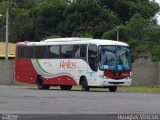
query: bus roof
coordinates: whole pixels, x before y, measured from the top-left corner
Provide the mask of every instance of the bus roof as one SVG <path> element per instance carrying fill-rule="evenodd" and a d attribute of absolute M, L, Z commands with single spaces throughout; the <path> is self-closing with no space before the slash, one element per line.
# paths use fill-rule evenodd
<path fill-rule="evenodd" d="M 83 38 L 74 37 L 70 38 L 58 38 L 48 39 L 40 42 L 45 42 L 43 41 L 48 42 L 65 42 L 78 41 L 90 40 L 94 40 L 91 38 Z"/>
<path fill-rule="evenodd" d="M 99 39 L 85 38 L 77 38 L 71 37 L 73 38 L 58 38 L 48 39 L 43 41 L 37 42 L 31 42 L 27 41 L 23 42 L 19 42 L 18 41 L 17 46 L 37 46 L 52 45 L 60 45 L 75 44 L 94 44 L 98 46 L 101 45 L 116 45 L 125 46 L 129 46 L 129 45 L 123 42 L 116 41 L 112 40 Z"/>

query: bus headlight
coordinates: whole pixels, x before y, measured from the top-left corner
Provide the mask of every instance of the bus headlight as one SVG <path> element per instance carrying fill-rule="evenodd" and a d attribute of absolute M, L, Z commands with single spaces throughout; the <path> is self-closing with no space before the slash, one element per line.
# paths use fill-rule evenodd
<path fill-rule="evenodd" d="M 101 75 L 100 74 L 100 78 L 105 79 L 109 79 L 107 76 Z"/>

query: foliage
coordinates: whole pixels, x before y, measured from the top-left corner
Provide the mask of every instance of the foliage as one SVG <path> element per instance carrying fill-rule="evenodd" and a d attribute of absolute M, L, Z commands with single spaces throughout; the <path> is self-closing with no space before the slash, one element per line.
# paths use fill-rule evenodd
<path fill-rule="evenodd" d="M 8 7 L 10 16 L 9 31 L 9 39 L 11 42 L 28 41 L 39 41 L 47 38 L 58 37 L 82 37 L 99 38 L 117 40 L 116 26 L 120 26 L 120 41 L 128 43 L 131 47 L 134 53 L 151 53 L 154 61 L 160 61 L 160 36 L 160 26 L 156 24 L 154 16 L 159 10 L 159 6 L 155 2 L 148 0 L 142 0 L 144 1 L 136 0 L 73 0 L 73 3 L 69 0 L 0 0 L 0 13 L 4 15 L 0 17 L 0 41 L 4 40 L 5 30 L 5 11 Z"/>
<path fill-rule="evenodd" d="M 63 35 L 61 36 L 80 36 L 81 33 L 83 33 L 87 32 L 93 35 L 95 39 L 96 38 L 100 38 L 105 31 L 110 29 L 117 24 L 118 24 L 119 21 L 117 17 L 113 12 L 106 10 L 105 10 L 99 6 L 98 7 L 97 0 L 76 0 L 78 1 L 74 2 L 69 6 L 68 7 L 66 11 L 66 16 L 65 20 L 60 23 L 59 28 L 59 29 L 63 31 Z"/>
<path fill-rule="evenodd" d="M 159 7 L 156 3 L 149 0 L 142 0 L 144 1 L 136 0 L 99 0 L 99 4 L 104 8 L 109 9 L 113 11 L 118 15 L 122 22 L 126 22 L 127 21 L 131 18 L 132 18 L 133 15 L 138 13 L 142 16 L 147 19 L 154 17 L 155 13 L 159 11 Z"/>
<path fill-rule="evenodd" d="M 86 38 L 93 38 L 93 36 L 89 33 L 83 33 L 79 35 L 81 36 L 79 37 Z"/>
<path fill-rule="evenodd" d="M 135 14 L 125 25 L 121 26 L 120 31 L 120 41 L 127 42 L 131 46 L 133 54 L 134 53 L 151 53 L 154 61 L 160 60 L 159 57 L 160 47 L 160 38 L 158 37 L 160 33 L 160 26 L 153 24 L 151 20 L 143 18 L 140 14 Z M 108 39 L 110 38 L 115 39 L 116 35 L 116 31 L 114 29 L 110 31 L 108 31 L 104 33 L 102 38 Z"/>

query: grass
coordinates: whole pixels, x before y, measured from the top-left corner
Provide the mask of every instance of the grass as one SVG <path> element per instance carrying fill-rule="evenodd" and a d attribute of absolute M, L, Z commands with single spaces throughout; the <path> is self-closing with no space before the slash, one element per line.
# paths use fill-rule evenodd
<path fill-rule="evenodd" d="M 15 87 L 32 87 L 30 88 L 34 87 L 33 88 L 37 86 L 34 84 L 30 84 L 18 82 L 15 82 L 10 84 L 4 84 L 0 86 L 4 86 Z"/>
<path fill-rule="evenodd" d="M 160 92 L 160 84 L 150 84 L 146 85 L 135 86 L 123 87 L 118 87 L 117 91 L 124 92 Z M 4 86 L 19 87 L 26 87 L 33 88 L 37 88 L 37 85 L 24 83 L 16 82 L 14 84 L 4 85 Z M 91 90 L 101 91 L 105 91 L 109 89 L 105 88 L 92 88 Z M 79 86 L 75 86 L 74 85 L 73 90 L 81 90 L 81 87 Z M 57 87 L 58 89 L 60 88 L 58 87 Z"/>
<path fill-rule="evenodd" d="M 150 84 L 148 85 L 135 86 L 125 87 L 119 87 L 118 90 L 119 91 L 134 92 L 160 92 L 160 84 Z"/>

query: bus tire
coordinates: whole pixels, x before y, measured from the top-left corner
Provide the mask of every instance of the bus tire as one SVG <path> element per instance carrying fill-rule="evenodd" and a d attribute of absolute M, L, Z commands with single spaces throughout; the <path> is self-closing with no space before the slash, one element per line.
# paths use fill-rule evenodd
<path fill-rule="evenodd" d="M 61 90 L 71 90 L 72 89 L 72 85 L 62 85 L 60 86 Z"/>
<path fill-rule="evenodd" d="M 41 77 L 40 75 L 37 80 L 37 83 L 38 89 L 49 89 L 51 87 L 49 85 L 45 85 L 43 79 L 42 75 Z"/>
<path fill-rule="evenodd" d="M 89 91 L 90 90 L 90 86 L 89 88 L 88 83 L 86 77 L 84 77 L 81 81 L 81 86 L 83 91 Z"/>
<path fill-rule="evenodd" d="M 109 86 L 109 91 L 112 92 L 116 92 L 117 88 L 117 86 Z"/>

